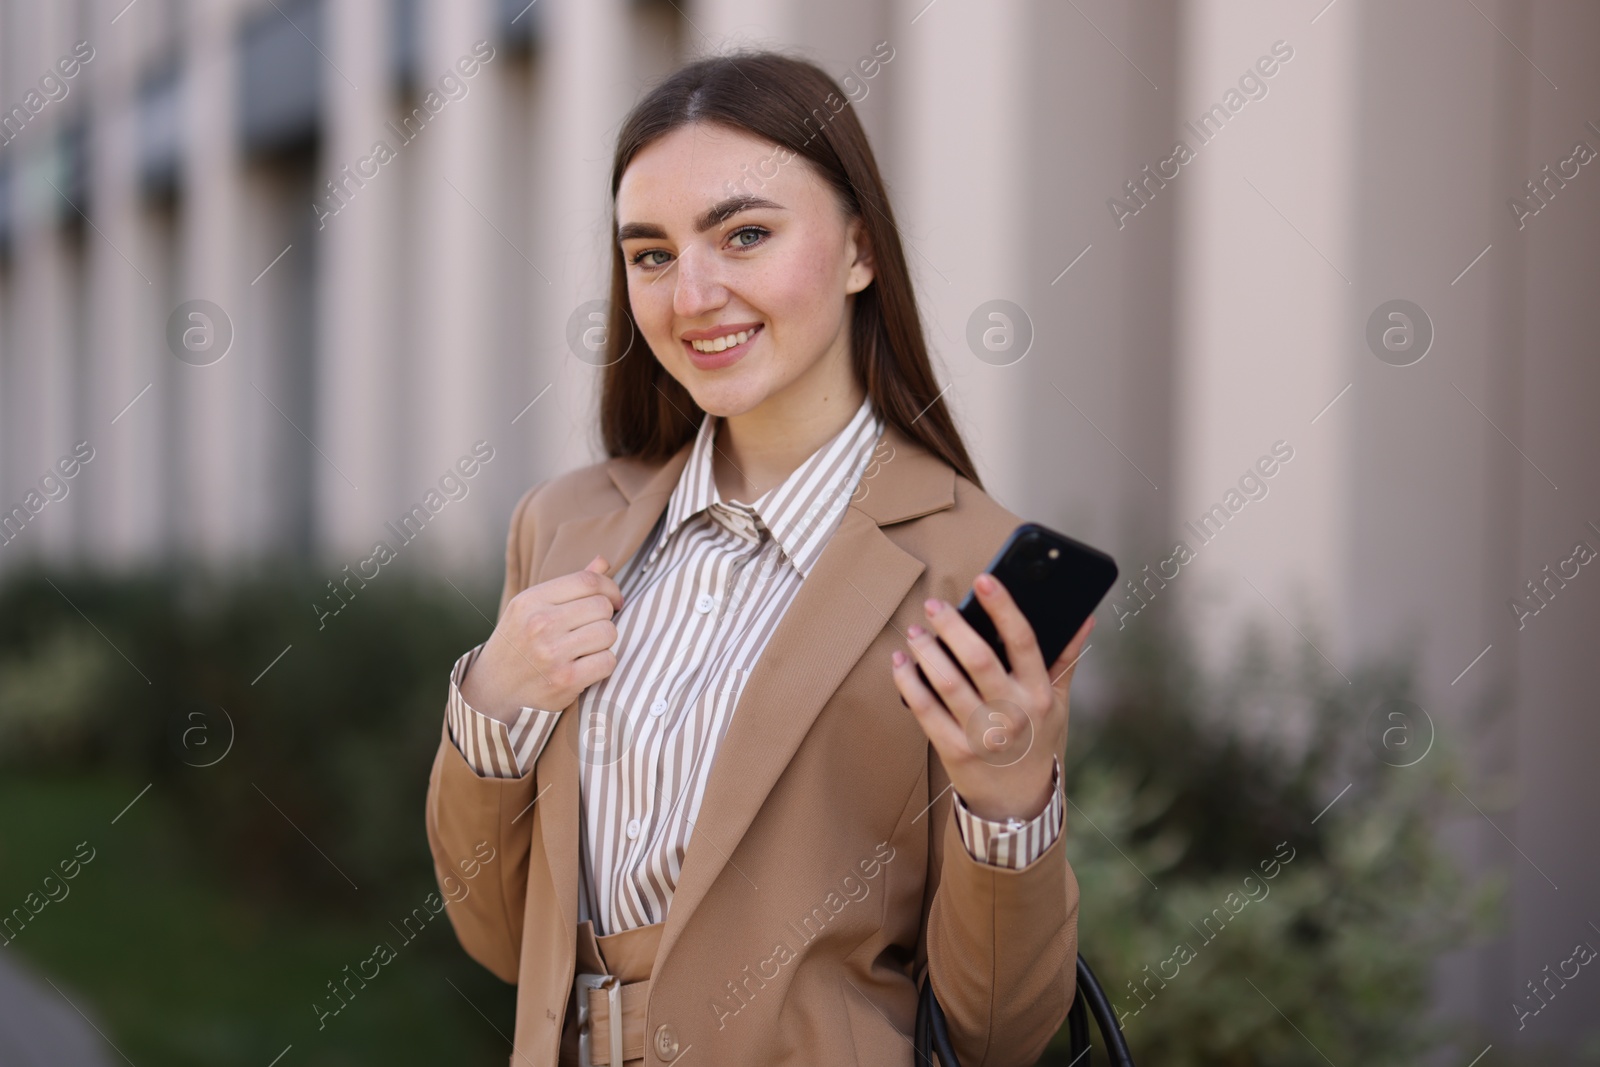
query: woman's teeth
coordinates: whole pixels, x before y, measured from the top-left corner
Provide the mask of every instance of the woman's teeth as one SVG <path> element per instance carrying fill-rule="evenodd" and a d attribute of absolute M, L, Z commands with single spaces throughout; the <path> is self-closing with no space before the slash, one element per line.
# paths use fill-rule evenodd
<path fill-rule="evenodd" d="M 709 340 L 695 340 L 690 342 L 695 350 L 705 353 L 716 353 L 745 342 L 757 331 L 755 329 L 743 331 Z"/>

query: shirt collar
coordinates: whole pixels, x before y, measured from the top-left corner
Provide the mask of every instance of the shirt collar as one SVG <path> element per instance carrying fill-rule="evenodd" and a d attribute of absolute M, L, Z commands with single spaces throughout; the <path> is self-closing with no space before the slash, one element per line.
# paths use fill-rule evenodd
<path fill-rule="evenodd" d="M 883 431 L 883 421 L 873 413 L 870 398 L 865 398 L 847 425 L 803 462 L 786 480 L 751 503 L 723 501 L 716 487 L 712 467 L 718 417 L 705 415 L 685 466 L 669 498 L 661 528 L 643 565 L 651 567 L 682 524 L 709 508 L 715 519 L 741 535 L 756 539 L 762 526 L 769 530 L 800 574 L 806 577 L 838 523 Z"/>

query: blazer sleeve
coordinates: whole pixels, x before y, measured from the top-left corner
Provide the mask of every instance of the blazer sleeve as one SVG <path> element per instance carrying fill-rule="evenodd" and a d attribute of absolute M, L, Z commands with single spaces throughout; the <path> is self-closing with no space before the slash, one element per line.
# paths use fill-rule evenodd
<path fill-rule="evenodd" d="M 1025 1067 L 1036 1062 L 1065 1020 L 1075 992 L 1079 887 L 1066 857 L 1064 829 L 1029 864 L 1014 868 L 983 862 L 971 854 L 957 828 L 955 803 L 946 797 L 931 810 L 939 816 L 930 821 L 930 890 L 932 897 L 926 920 L 927 975 L 948 1023 L 951 1041 L 963 1067 Z M 940 797 L 950 782 L 936 751 L 928 745 L 930 796 Z"/>
<path fill-rule="evenodd" d="M 517 979 L 533 820 L 524 817 L 534 801 L 534 776 L 500 777 L 478 775 L 452 739 L 447 713 L 430 776 L 425 809 L 425 826 L 436 874 L 456 936 L 469 955 L 502 980 L 514 983 Z M 497 616 L 503 614 L 511 599 L 529 583 L 522 545 L 531 539 L 529 512 L 539 484 L 526 492 L 514 510 L 507 539 L 504 583 Z M 461 872 L 475 871 L 474 859 L 481 859 L 485 842 L 494 855 L 469 883 Z"/>

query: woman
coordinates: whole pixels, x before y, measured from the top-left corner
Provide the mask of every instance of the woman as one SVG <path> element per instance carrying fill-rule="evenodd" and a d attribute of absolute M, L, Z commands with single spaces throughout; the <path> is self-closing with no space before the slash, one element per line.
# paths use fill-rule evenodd
<path fill-rule="evenodd" d="M 893 214 L 862 128 L 835 84 L 815 66 L 770 52 L 700 60 L 671 76 L 637 105 L 620 129 L 612 176 L 616 236 L 600 416 L 609 459 L 534 486 L 514 509 L 498 623 L 489 639 L 456 663 L 427 803 L 428 835 L 457 936 L 474 959 L 519 989 L 513 1063 L 759 1064 L 908 1064 L 919 981 L 930 975 L 964 1067 L 1034 1062 L 1063 1020 L 1074 991 L 1078 889 L 1063 850 L 1060 772 L 1072 668 L 1092 621 L 1047 670 L 1026 621 L 997 582 L 980 577 L 975 592 L 1007 640 L 1010 674 L 952 607 L 1019 520 L 986 496 L 933 379 Z"/>

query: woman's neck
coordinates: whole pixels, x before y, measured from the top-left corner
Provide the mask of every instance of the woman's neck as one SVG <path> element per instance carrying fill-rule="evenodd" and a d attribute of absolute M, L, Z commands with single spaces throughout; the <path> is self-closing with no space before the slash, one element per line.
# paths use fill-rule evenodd
<path fill-rule="evenodd" d="M 719 420 L 713 462 L 713 474 L 721 499 L 750 503 L 789 477 L 805 460 L 849 423 L 866 394 L 851 374 L 827 388 L 817 390 L 805 397 L 772 397 L 748 412 Z"/>

